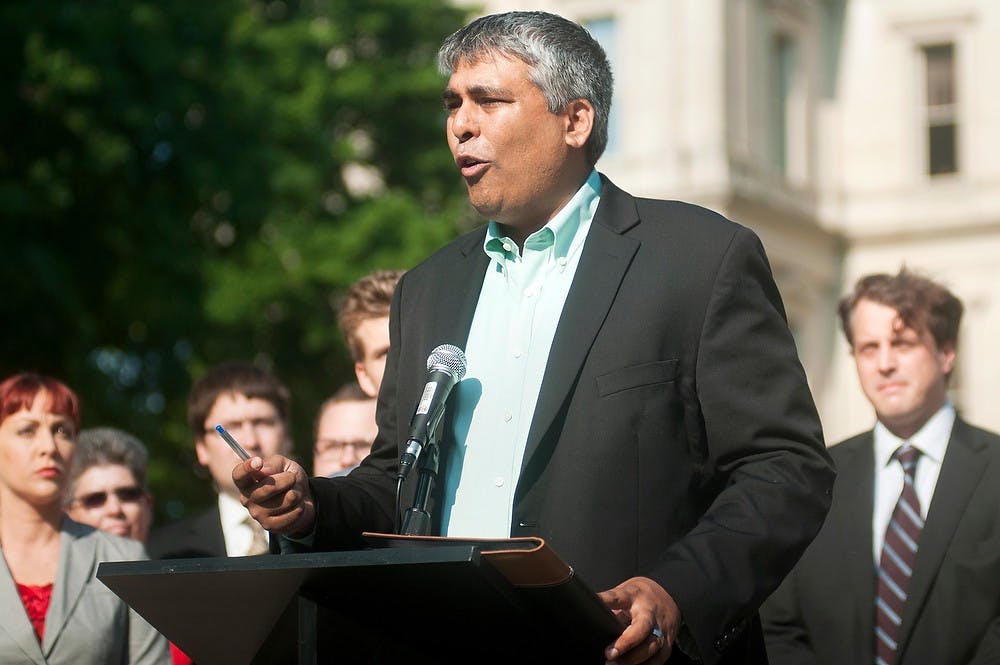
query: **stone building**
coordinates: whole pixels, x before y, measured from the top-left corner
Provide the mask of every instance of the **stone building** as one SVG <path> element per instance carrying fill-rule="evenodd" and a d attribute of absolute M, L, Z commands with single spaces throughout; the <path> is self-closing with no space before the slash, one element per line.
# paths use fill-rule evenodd
<path fill-rule="evenodd" d="M 696 201 L 754 229 L 765 243 L 830 443 L 871 426 L 874 417 L 859 388 L 849 352 L 836 323 L 835 304 L 860 275 L 878 271 L 895 272 L 902 264 L 949 285 L 967 304 L 952 394 L 956 406 L 971 422 L 1000 431 L 1000 322 L 1000 95 L 995 63 L 1000 62 L 1000 4 L 992 0 L 536 0 L 529 2 L 482 0 L 475 5 L 486 12 L 526 9 L 551 10 L 587 25 L 607 49 L 617 75 L 609 150 L 597 166 L 614 181 L 634 194 Z"/>

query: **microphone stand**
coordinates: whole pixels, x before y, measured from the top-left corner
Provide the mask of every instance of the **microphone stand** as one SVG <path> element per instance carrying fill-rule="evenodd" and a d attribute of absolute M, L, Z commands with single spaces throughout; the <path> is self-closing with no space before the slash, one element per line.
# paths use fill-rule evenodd
<path fill-rule="evenodd" d="M 431 516 L 427 508 L 433 485 L 438 475 L 439 459 L 439 450 L 436 439 L 432 437 L 423 450 L 418 463 L 418 483 L 415 495 L 413 506 L 407 510 L 403 520 L 401 535 L 418 536 L 430 535 L 431 527 Z"/>

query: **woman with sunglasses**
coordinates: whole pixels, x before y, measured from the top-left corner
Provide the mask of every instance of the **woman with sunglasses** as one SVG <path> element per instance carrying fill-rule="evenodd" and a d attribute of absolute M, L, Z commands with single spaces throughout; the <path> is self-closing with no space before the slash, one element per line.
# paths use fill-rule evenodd
<path fill-rule="evenodd" d="M 74 520 L 117 535 L 127 537 L 145 543 L 152 520 L 152 499 L 146 485 L 148 454 L 144 444 L 131 434 L 114 428 L 103 427 L 83 430 L 78 435 L 66 496 L 66 512 Z"/>
<path fill-rule="evenodd" d="M 41 665 L 128 663 L 166 665 L 170 662 L 166 640 L 94 577 L 100 561 L 145 559 L 141 543 L 107 534 L 69 519 L 61 511 L 80 418 L 78 397 L 60 381 L 33 373 L 21 373 L 0 382 L 0 592 L 0 662 L 35 663 Z"/>

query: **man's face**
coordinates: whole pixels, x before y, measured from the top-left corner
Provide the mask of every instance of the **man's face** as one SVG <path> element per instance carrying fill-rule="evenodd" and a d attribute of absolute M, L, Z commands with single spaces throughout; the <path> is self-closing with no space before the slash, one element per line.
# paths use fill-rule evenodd
<path fill-rule="evenodd" d="M 926 330 L 919 331 L 904 326 L 895 309 L 869 300 L 860 300 L 854 309 L 851 321 L 853 341 L 853 353 L 863 391 L 873 406 L 880 421 L 891 431 L 902 438 L 911 437 L 946 401 L 946 377 L 953 367 L 955 352 L 953 348 L 939 348 L 930 332 Z"/>
<path fill-rule="evenodd" d="M 585 118 L 576 117 L 579 108 L 561 113 L 550 113 L 541 90 L 530 80 L 530 67 L 520 60 L 488 54 L 479 62 L 462 61 L 453 72 L 443 96 L 448 113 L 447 136 L 450 149 L 467 185 L 470 201 L 479 213 L 526 235 L 545 224 L 575 193 L 590 167 L 580 171 L 583 161 L 579 155 L 571 156 L 571 148 L 581 148 L 589 136 L 592 107 L 583 101 Z M 566 168 L 572 158 L 574 168 Z"/>
<path fill-rule="evenodd" d="M 362 359 L 355 363 L 355 371 L 359 384 L 364 392 L 371 397 L 377 397 L 383 377 L 389 345 L 389 328 L 388 317 L 380 317 L 363 320 L 358 326 L 355 334 L 360 342 L 363 354 Z"/>
<path fill-rule="evenodd" d="M 72 519 L 107 532 L 145 542 L 152 519 L 152 498 L 137 482 L 130 468 L 120 464 L 103 464 L 88 467 L 76 480 L 73 497 L 66 512 Z"/>
<path fill-rule="evenodd" d="M 375 421 L 376 399 L 369 399 L 361 401 L 343 401 L 330 404 L 321 415 L 317 429 L 317 438 L 314 448 L 314 476 L 326 476 L 357 465 L 370 451 L 377 433 L 377 427 Z"/>
<path fill-rule="evenodd" d="M 199 463 L 207 467 L 220 492 L 225 492 L 235 497 L 238 493 L 232 479 L 232 471 L 241 460 L 213 428 L 220 423 L 243 447 L 252 456 L 266 457 L 277 454 L 287 454 L 292 448 L 286 425 L 282 420 L 277 409 L 271 402 L 257 398 L 250 398 L 240 393 L 222 393 L 217 397 L 206 419 L 202 436 L 196 439 L 196 451 Z"/>

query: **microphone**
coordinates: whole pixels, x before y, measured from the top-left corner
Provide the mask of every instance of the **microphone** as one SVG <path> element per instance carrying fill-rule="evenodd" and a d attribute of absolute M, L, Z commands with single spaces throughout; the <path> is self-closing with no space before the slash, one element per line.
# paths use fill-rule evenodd
<path fill-rule="evenodd" d="M 467 368 L 467 361 L 464 352 L 454 345 L 444 344 L 437 347 L 432 351 L 427 361 L 427 381 L 410 423 L 410 428 L 405 450 L 400 458 L 397 479 L 402 480 L 408 476 L 421 451 L 431 438 L 444 412 L 446 402 L 453 386 L 464 378 Z"/>

